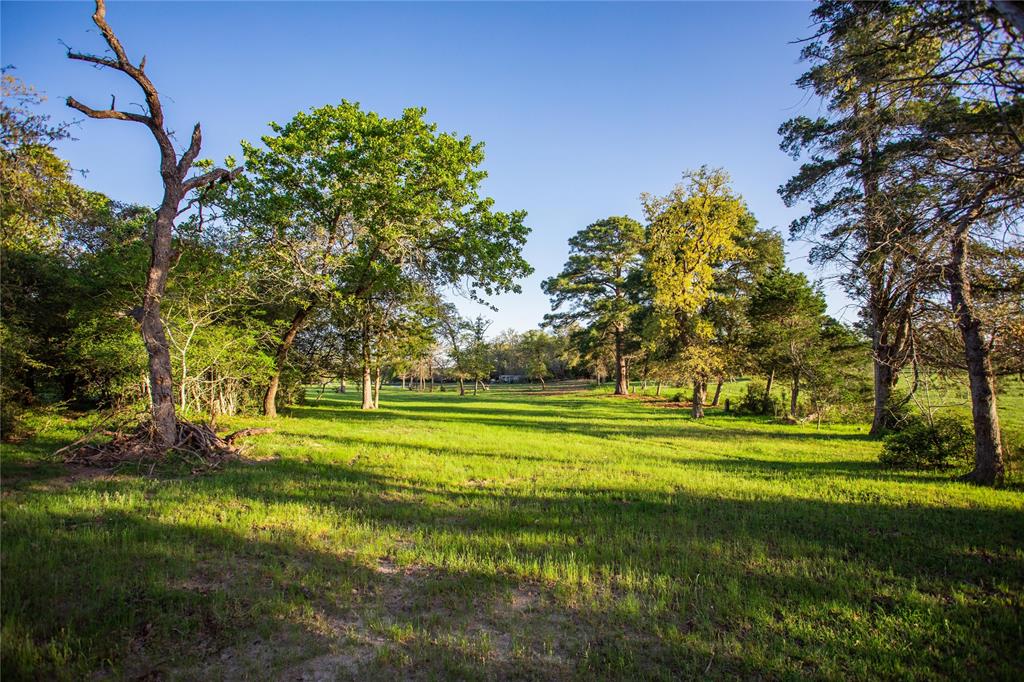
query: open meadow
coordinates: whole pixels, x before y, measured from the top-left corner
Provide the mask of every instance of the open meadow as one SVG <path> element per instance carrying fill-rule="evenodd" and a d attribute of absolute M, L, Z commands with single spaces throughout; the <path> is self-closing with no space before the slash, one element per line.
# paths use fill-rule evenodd
<path fill-rule="evenodd" d="M 379 411 L 360 411 L 356 395 L 330 392 L 277 418 L 274 434 L 253 439 L 247 460 L 210 473 L 70 470 L 45 458 L 83 428 L 57 416 L 37 417 L 35 438 L 3 449 L 2 539 L 3 669 L 5 679 L 100 676 L 154 679 L 663 679 L 696 678 L 1019 678 L 1024 652 L 1024 500 L 1017 480 L 1004 490 L 954 483 L 944 474 L 889 472 L 877 464 L 879 442 L 866 438 L 866 425 L 791 426 L 714 411 L 698 422 L 684 411 L 609 395 L 610 389 L 553 385 L 543 391 L 533 387 L 495 388 L 476 397 L 385 389 Z M 1019 418 L 1020 395 L 1002 401 L 1008 422 Z M 261 420 L 237 420 L 227 426 L 260 426 Z"/>
<path fill-rule="evenodd" d="M 984 1 L 309 3 L 47 3 L 0 0 L 0 677 L 7 680 L 869 680 L 1024 680 L 1024 2 Z"/>

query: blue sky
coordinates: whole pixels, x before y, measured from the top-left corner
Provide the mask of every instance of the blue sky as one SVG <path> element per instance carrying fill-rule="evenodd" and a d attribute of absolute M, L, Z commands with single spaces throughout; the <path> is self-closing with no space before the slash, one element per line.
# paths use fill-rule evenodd
<path fill-rule="evenodd" d="M 483 313 L 495 320 L 492 330 L 535 327 L 550 308 L 539 282 L 560 269 L 567 254 L 566 240 L 579 228 L 608 215 L 627 214 L 640 219 L 640 192 L 665 193 L 685 169 L 707 164 L 726 168 L 762 225 L 785 229 L 801 208 L 787 209 L 775 192 L 797 167 L 778 147 L 777 126 L 792 115 L 817 112 L 819 105 L 793 85 L 803 68 L 794 40 L 809 35 L 808 3 L 123 3 L 111 2 L 107 17 L 134 60 L 147 55 L 147 72 L 161 90 L 170 122 L 183 143 L 196 119 L 203 123 L 205 157 L 219 159 L 239 151 L 239 139 L 257 140 L 269 121 L 286 121 L 299 110 L 347 99 L 389 116 L 408 106 L 424 106 L 440 127 L 486 142 L 487 191 L 501 209 L 527 209 L 532 232 L 525 254 L 537 273 L 523 282 L 523 294 L 496 297 L 497 313 L 463 302 L 467 314 Z M 141 99 L 121 75 L 67 60 L 61 41 L 80 51 L 101 51 L 104 47 L 90 20 L 91 3 L 3 3 L 0 7 L 2 64 L 15 66 L 17 75 L 48 94 L 47 110 L 60 119 L 74 118 L 62 103 L 68 94 L 99 108 L 116 93 L 120 108 Z M 59 151 L 78 169 L 88 170 L 81 183 L 118 199 L 156 205 L 160 197 L 156 147 L 142 126 L 110 121 L 84 121 Z M 787 243 L 790 266 L 818 277 L 805 263 L 806 246 Z M 855 315 L 840 292 L 829 292 L 830 312 L 851 321 Z"/>

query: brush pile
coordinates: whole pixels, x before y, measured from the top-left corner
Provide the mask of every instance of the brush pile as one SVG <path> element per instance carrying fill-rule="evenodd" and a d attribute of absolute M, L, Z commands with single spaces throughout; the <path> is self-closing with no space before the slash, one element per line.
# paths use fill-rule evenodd
<path fill-rule="evenodd" d="M 178 420 L 175 443 L 169 448 L 161 448 L 151 423 L 143 423 L 130 431 L 102 431 L 104 435 L 112 436 L 109 441 L 101 443 L 88 442 L 99 432 L 97 428 L 77 441 L 55 452 L 55 456 L 62 458 L 65 463 L 104 468 L 114 468 L 127 463 L 156 463 L 172 455 L 184 460 L 191 466 L 194 473 L 216 469 L 226 462 L 241 457 L 242 447 L 236 444 L 242 437 L 272 432 L 269 428 L 244 429 L 221 437 L 208 425 Z"/>

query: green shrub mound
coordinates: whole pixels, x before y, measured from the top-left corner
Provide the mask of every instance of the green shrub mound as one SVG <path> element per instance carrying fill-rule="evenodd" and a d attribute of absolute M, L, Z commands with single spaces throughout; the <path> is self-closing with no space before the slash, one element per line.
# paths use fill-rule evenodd
<path fill-rule="evenodd" d="M 963 466 L 969 464 L 973 455 L 974 441 L 972 429 L 960 419 L 953 417 L 940 417 L 930 420 L 920 417 L 913 417 L 908 420 L 900 431 L 886 436 L 879 460 L 885 465 L 893 468 L 914 469 L 931 469 Z"/>
<path fill-rule="evenodd" d="M 742 414 L 761 415 L 772 416 L 783 411 L 782 403 L 773 395 L 766 395 L 767 387 L 765 382 L 754 380 L 747 385 L 746 392 L 737 406 L 737 411 Z"/>

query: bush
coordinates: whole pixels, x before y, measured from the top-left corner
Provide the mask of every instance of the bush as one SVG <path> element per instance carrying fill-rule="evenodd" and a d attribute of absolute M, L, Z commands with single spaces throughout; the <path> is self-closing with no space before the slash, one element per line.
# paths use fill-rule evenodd
<path fill-rule="evenodd" d="M 960 419 L 953 417 L 941 417 L 930 420 L 917 416 L 906 419 L 901 430 L 885 437 L 884 444 L 879 460 L 885 465 L 893 468 L 916 469 L 942 468 L 969 464 L 972 459 L 974 451 L 974 438 L 972 429 Z"/>
<path fill-rule="evenodd" d="M 765 396 L 766 388 L 766 383 L 759 381 L 751 381 L 746 388 L 746 393 L 735 408 L 738 413 L 773 416 L 782 410 L 781 405 L 773 395 Z"/>
<path fill-rule="evenodd" d="M 680 403 L 684 402 L 684 395 L 680 392 L 676 392 L 673 396 L 669 398 L 669 402 Z"/>

